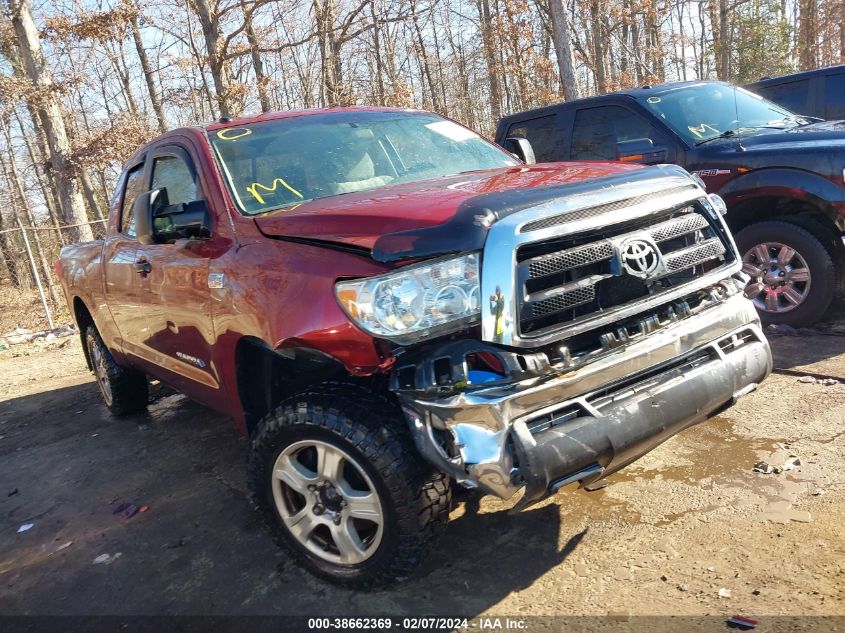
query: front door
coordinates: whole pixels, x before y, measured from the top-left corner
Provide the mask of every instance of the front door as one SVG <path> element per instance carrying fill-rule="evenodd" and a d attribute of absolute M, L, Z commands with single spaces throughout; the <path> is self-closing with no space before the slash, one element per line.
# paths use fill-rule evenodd
<path fill-rule="evenodd" d="M 137 246 L 136 259 L 147 271 L 138 276 L 138 297 L 146 328 L 142 336 L 137 339 L 137 352 L 150 366 L 149 373 L 157 375 L 177 389 L 196 399 L 210 404 L 218 402 L 221 394 L 217 371 L 210 357 L 214 338 L 208 282 L 209 252 L 214 250 L 212 240 L 182 239 L 169 243 Z M 149 190 L 166 189 L 166 204 L 188 203 L 203 198 L 190 155 L 181 147 L 169 146 L 154 151 L 148 160 Z"/>
<path fill-rule="evenodd" d="M 139 245 L 136 239 L 133 212 L 133 207 L 136 197 L 146 190 L 144 160 L 126 170 L 118 185 L 118 193 L 119 199 L 114 202 L 118 210 L 118 219 L 115 227 L 110 229 L 104 241 L 102 261 L 104 285 L 105 303 L 116 327 L 116 332 L 107 326 L 108 319 L 100 318 L 98 322 L 102 335 L 109 345 L 116 345 L 120 348 L 124 348 L 125 342 L 137 339 L 136 329 L 143 328 L 143 316 L 138 309 L 138 276 L 135 265 L 137 249 Z"/>

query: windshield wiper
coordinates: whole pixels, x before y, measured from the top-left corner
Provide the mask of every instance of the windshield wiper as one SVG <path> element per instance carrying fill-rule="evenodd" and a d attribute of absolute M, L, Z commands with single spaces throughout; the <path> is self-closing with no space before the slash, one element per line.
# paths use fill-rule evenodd
<path fill-rule="evenodd" d="M 734 129 L 729 129 L 715 136 L 696 142 L 695 145 L 697 147 L 712 141 L 719 139 L 727 138 L 736 134 L 737 133 Z"/>
<path fill-rule="evenodd" d="M 796 123 L 796 127 L 800 127 L 813 124 L 819 122 L 824 122 L 824 119 L 818 117 L 803 115 L 789 115 L 780 120 L 782 121 L 792 121 Z"/>
<path fill-rule="evenodd" d="M 767 129 L 782 130 L 787 129 L 783 126 L 767 124 L 765 125 L 748 125 L 735 129 L 730 129 L 716 136 L 700 141 L 695 144 L 696 147 L 714 140 L 726 138 L 736 135 L 743 131 L 750 131 L 762 129 Z"/>

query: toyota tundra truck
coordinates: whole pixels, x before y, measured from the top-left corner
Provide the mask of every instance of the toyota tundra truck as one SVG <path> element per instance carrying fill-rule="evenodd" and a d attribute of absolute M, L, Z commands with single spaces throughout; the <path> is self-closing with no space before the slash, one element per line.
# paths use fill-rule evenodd
<path fill-rule="evenodd" d="M 771 355 L 753 304 L 742 294 L 748 279 L 722 216 L 725 204 L 680 167 L 591 162 L 529 165 L 453 121 L 420 110 L 357 108 L 276 113 L 174 130 L 145 145 L 128 160 L 117 184 L 104 240 L 64 247 L 57 268 L 92 371 L 108 408 L 118 417 L 142 411 L 148 403 L 148 378 L 156 379 L 229 416 L 249 439 L 248 478 L 254 502 L 287 555 L 320 577 L 364 589 L 407 577 L 444 530 L 452 504 L 452 485 L 514 501 L 513 510 L 522 510 L 570 484 L 589 485 L 625 466 L 683 429 L 708 417 L 754 389 L 771 371 Z"/>

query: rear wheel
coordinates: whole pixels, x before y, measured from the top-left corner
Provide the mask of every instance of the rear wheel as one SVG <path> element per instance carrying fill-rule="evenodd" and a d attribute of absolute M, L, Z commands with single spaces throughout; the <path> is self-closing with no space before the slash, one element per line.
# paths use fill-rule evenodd
<path fill-rule="evenodd" d="M 745 290 L 746 296 L 754 302 L 764 323 L 781 324 L 799 327 L 810 325 L 823 318 L 835 294 L 837 286 L 837 272 L 832 255 L 818 237 L 802 226 L 784 221 L 766 221 L 748 226 L 736 234 L 736 241 L 743 260 L 743 271 L 752 278 Z"/>
<path fill-rule="evenodd" d="M 253 500 L 269 524 L 279 545 L 299 564 L 325 580 L 361 588 L 380 586 L 409 576 L 445 529 L 451 502 L 449 478 L 434 470 L 419 457 L 403 427 L 400 410 L 386 399 L 355 386 L 331 384 L 290 399 L 264 418 L 251 443 L 249 474 Z"/>
<path fill-rule="evenodd" d="M 103 399 L 112 414 L 116 416 L 122 416 L 143 411 L 148 403 L 148 383 L 146 375 L 134 369 L 122 367 L 117 364 L 94 326 L 90 324 L 86 330 L 85 341 L 94 374 Z"/>

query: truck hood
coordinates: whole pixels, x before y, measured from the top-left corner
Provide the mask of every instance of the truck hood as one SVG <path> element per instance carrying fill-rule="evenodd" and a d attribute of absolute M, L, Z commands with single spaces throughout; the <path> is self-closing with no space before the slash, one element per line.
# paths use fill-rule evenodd
<path fill-rule="evenodd" d="M 375 260 L 388 262 L 400 259 L 457 252 L 471 248 L 471 238 L 459 230 L 466 220 L 472 225 L 473 215 L 492 207 L 498 216 L 535 204 L 537 199 L 564 195 L 561 189 L 589 180 L 640 170 L 642 166 L 599 162 L 570 162 L 522 166 L 474 172 L 427 180 L 386 186 L 363 192 L 345 194 L 314 200 L 293 209 L 284 209 L 256 217 L 255 221 L 260 231 L 270 237 L 339 245 L 371 251 Z M 456 229 L 437 233 L 437 247 L 419 245 L 419 237 L 435 227 Z"/>
<path fill-rule="evenodd" d="M 817 123 L 781 130 L 767 129 L 737 137 L 729 137 L 716 141 L 711 145 L 714 151 L 718 152 L 747 151 L 781 151 L 785 150 L 815 153 L 819 151 L 826 152 L 833 151 L 838 153 L 845 150 L 845 121 L 823 121 Z"/>

